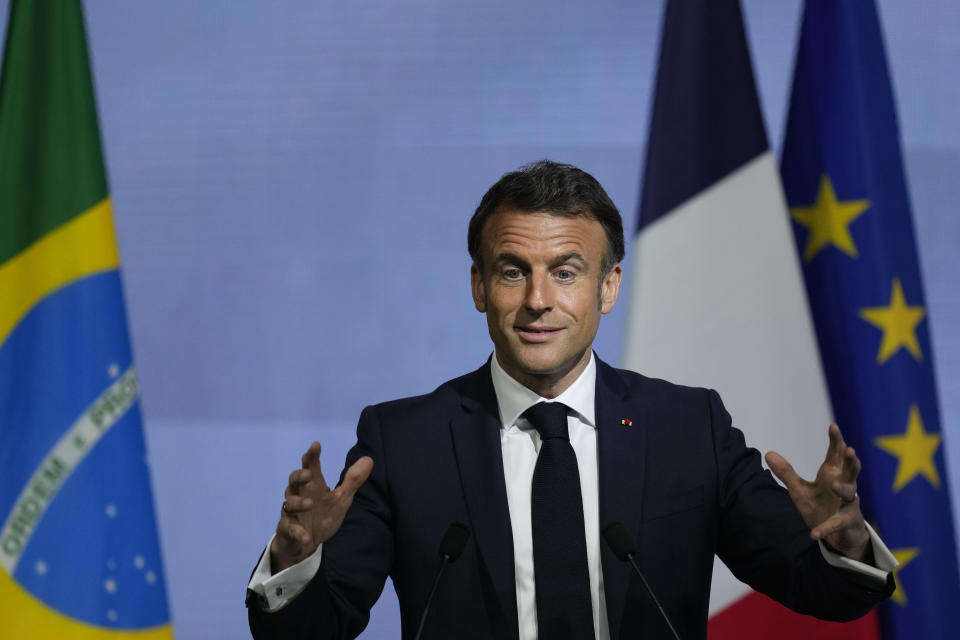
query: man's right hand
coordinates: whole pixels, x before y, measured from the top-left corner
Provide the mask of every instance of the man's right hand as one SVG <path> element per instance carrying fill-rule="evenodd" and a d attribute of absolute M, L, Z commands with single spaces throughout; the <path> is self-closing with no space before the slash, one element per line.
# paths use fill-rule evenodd
<path fill-rule="evenodd" d="M 319 458 L 321 447 L 315 440 L 303 455 L 301 468 L 290 474 L 280 518 L 270 550 L 272 573 L 276 573 L 299 562 L 312 554 L 320 544 L 332 537 L 339 529 L 356 492 L 369 476 L 373 467 L 373 459 L 363 456 L 346 471 L 341 485 L 331 491 L 322 476 Z"/>

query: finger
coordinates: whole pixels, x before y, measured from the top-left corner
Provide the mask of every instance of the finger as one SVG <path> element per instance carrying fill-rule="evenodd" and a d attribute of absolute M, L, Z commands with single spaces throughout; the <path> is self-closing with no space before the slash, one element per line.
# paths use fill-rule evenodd
<path fill-rule="evenodd" d="M 838 466 L 842 465 L 844 458 L 844 453 L 846 449 L 846 445 L 838 426 L 834 422 L 828 429 L 829 443 L 824 463 Z"/>
<path fill-rule="evenodd" d="M 833 492 L 846 504 L 854 503 L 858 498 L 857 487 L 855 483 L 850 483 L 834 482 L 832 488 Z"/>
<path fill-rule="evenodd" d="M 313 506 L 313 501 L 309 498 L 293 495 L 295 496 L 290 496 L 284 501 L 283 512 L 289 515 L 301 513 L 310 510 Z"/>
<path fill-rule="evenodd" d="M 311 540 L 310 535 L 306 528 L 296 521 L 286 517 L 282 517 L 277 527 L 276 532 L 280 543 L 286 547 L 309 546 Z"/>
<path fill-rule="evenodd" d="M 321 452 L 321 444 L 315 440 L 308 448 L 301 458 L 302 469 L 306 472 L 310 474 L 309 479 L 317 481 L 319 487 L 326 489 L 327 487 L 325 480 L 322 473 L 319 457 Z"/>
<path fill-rule="evenodd" d="M 791 464 L 777 452 L 771 451 L 765 455 L 765 460 L 769 468 L 780 481 L 790 490 L 800 485 L 803 481 L 795 471 Z"/>
<path fill-rule="evenodd" d="M 321 446 L 319 442 L 313 441 L 301 458 L 302 468 L 305 469 L 314 469 L 319 470 L 320 465 L 319 458 L 321 450 Z"/>
<path fill-rule="evenodd" d="M 865 528 L 864 521 L 859 509 L 854 510 L 838 512 L 811 530 L 811 537 L 815 540 L 823 539 L 833 534 L 847 530 L 861 530 Z"/>
<path fill-rule="evenodd" d="M 841 481 L 847 483 L 851 483 L 855 482 L 859 475 L 862 465 L 853 447 L 847 446 L 844 455 L 844 460 L 843 471 L 841 475 Z"/>
<path fill-rule="evenodd" d="M 365 456 L 359 459 L 345 472 L 343 480 L 338 488 L 335 490 L 339 498 L 351 500 L 356 492 L 368 478 L 371 472 L 374 464 L 372 458 Z"/>
<path fill-rule="evenodd" d="M 291 473 L 288 478 L 288 485 L 285 491 L 285 498 L 288 498 L 292 495 L 297 495 L 300 491 L 304 484 L 308 483 L 313 477 L 309 470 L 299 469 L 292 472 Z"/>

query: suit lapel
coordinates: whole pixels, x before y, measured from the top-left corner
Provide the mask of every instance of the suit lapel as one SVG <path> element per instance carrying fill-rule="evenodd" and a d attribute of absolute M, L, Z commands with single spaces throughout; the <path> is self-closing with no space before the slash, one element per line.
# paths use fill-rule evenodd
<path fill-rule="evenodd" d="M 639 531 L 639 519 L 643 489 L 646 440 L 646 417 L 643 402 L 627 397 L 628 389 L 616 370 L 597 359 L 596 413 L 598 436 L 599 511 L 601 532 L 608 524 L 621 521 L 636 541 Z M 608 548 L 605 541 L 601 541 L 601 554 L 605 595 L 610 634 L 611 638 L 617 638 L 625 604 L 626 593 L 632 572 Z"/>
<path fill-rule="evenodd" d="M 490 577 L 503 618 L 500 624 L 511 638 L 519 638 L 512 532 L 506 493 L 500 438 L 499 415 L 488 364 L 477 371 L 462 378 L 459 388 L 463 413 L 451 421 L 451 432 L 462 485 L 476 544 Z"/>

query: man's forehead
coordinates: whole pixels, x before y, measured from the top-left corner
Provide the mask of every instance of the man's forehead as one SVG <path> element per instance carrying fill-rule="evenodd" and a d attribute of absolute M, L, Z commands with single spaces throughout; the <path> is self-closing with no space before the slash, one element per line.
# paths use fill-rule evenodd
<path fill-rule="evenodd" d="M 483 230 L 484 244 L 498 246 L 506 244 L 528 245 L 532 244 L 553 243 L 594 244 L 605 239 L 605 233 L 602 225 L 588 214 L 564 214 L 536 211 L 503 210 L 492 214 Z"/>

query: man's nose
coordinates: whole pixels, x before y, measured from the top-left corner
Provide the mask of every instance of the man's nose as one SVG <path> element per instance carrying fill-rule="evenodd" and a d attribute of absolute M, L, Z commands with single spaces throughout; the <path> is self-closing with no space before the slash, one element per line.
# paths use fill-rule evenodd
<path fill-rule="evenodd" d="M 549 279 L 549 274 L 535 272 L 530 275 L 527 282 L 527 289 L 524 303 L 528 310 L 539 312 L 543 312 L 550 309 L 553 305 L 553 301 L 552 288 Z"/>

